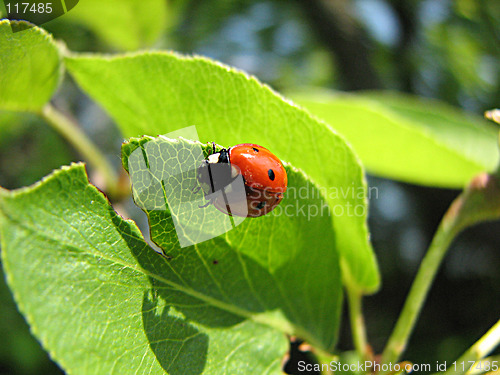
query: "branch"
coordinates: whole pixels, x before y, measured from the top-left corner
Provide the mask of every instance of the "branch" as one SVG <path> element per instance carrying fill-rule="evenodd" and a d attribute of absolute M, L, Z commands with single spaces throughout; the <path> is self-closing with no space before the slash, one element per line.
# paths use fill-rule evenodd
<path fill-rule="evenodd" d="M 308 18 L 311 26 L 320 40 L 334 55 L 335 62 L 339 69 L 339 79 L 343 90 L 354 90 L 377 89 L 383 88 L 370 60 L 370 43 L 366 33 L 354 17 L 350 2 L 345 0 L 297 0 Z"/>

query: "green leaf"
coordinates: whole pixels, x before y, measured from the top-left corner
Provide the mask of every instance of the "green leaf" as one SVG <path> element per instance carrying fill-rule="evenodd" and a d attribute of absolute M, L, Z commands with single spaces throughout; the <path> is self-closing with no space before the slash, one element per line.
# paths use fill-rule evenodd
<path fill-rule="evenodd" d="M 260 144 L 272 150 L 278 157 L 304 171 L 310 179 L 324 194 L 332 212 L 337 246 L 342 258 L 343 281 L 351 287 L 368 292 L 376 290 L 379 284 L 379 277 L 375 258 L 368 240 L 366 221 L 367 208 L 366 189 L 362 167 L 349 146 L 329 127 L 287 101 L 253 78 L 243 73 L 201 57 L 189 58 L 170 53 L 157 52 L 113 57 L 71 55 L 66 58 L 68 69 L 82 88 L 108 111 L 127 137 L 145 134 L 156 135 L 195 125 L 202 142 L 213 141 L 227 146 L 249 142 Z"/>
<path fill-rule="evenodd" d="M 0 109 L 19 111 L 39 111 L 44 104 L 48 102 L 54 93 L 61 79 L 63 67 L 59 51 L 52 37 L 42 29 L 37 27 L 27 28 L 32 26 L 25 22 L 18 21 L 0 20 Z M 24 31 L 13 32 L 12 28 Z"/>
<path fill-rule="evenodd" d="M 291 94 L 292 99 L 302 105 L 315 115 L 325 120 L 347 138 L 361 158 L 370 173 L 406 182 L 425 185 L 452 188 L 462 188 L 472 177 L 485 170 L 492 170 L 498 162 L 498 149 L 497 144 L 498 128 L 480 118 L 465 114 L 441 103 L 400 94 L 376 92 L 359 96 L 331 93 L 327 91 L 314 91 Z"/>
<path fill-rule="evenodd" d="M 173 140 L 163 137 L 143 137 L 124 144 L 122 150 L 124 165 L 128 170 L 135 151 L 147 158 L 142 168 L 135 167 L 131 175 L 133 183 L 141 184 L 142 189 L 134 188 L 134 199 L 141 207 L 150 206 L 164 208 L 145 209 L 149 219 L 152 239 L 168 256 L 176 259 L 186 252 L 180 248 L 177 236 L 190 236 L 195 232 L 191 229 L 201 227 L 205 230 L 224 229 L 225 234 L 210 241 L 199 243 L 195 246 L 198 253 L 207 255 L 203 262 L 207 269 L 196 272 L 200 259 L 179 259 L 179 267 L 190 270 L 185 280 L 196 288 L 200 288 L 218 299 L 235 301 L 235 306 L 254 306 L 245 308 L 261 313 L 274 315 L 268 317 L 284 331 L 305 338 L 312 344 L 324 350 L 332 350 L 335 344 L 341 303 L 341 288 L 339 264 L 334 235 L 324 199 L 316 188 L 302 173 L 288 166 L 289 191 L 301 191 L 306 198 L 300 198 L 289 193 L 273 212 L 260 218 L 241 220 L 232 229 L 231 222 L 238 220 L 220 212 L 212 205 L 199 209 L 205 202 L 202 191 L 192 193 L 198 185 L 196 177 L 197 169 L 204 156 L 200 144 L 181 140 Z M 175 207 L 176 199 L 192 204 L 187 214 L 189 222 L 180 229 L 173 225 L 172 215 L 176 213 Z M 223 271 L 212 281 L 210 266 Z M 152 175 L 150 182 L 145 184 L 145 175 L 150 171 Z M 313 207 L 323 214 L 313 216 L 311 211 Z M 284 320 L 275 315 L 276 311 L 284 315 Z M 173 178 L 169 178 L 167 171 L 172 171 Z"/>
<path fill-rule="evenodd" d="M 158 39 L 165 26 L 167 19 L 167 6 L 165 0 L 144 0 L 140 1 L 132 0 L 87 0 L 79 2 L 77 6 L 65 15 L 61 20 L 63 22 L 72 22 L 86 26 L 107 43 L 121 50 L 136 50 L 142 47 L 150 46 Z"/>
<path fill-rule="evenodd" d="M 310 221 L 303 217 L 269 216 L 254 220 L 247 220 L 225 236 L 182 249 L 176 243 L 175 231 L 168 216 L 164 213 L 164 222 L 154 228 L 155 239 L 168 250 L 169 259 L 153 251 L 144 241 L 136 226 L 115 213 L 104 196 L 88 182 L 83 165 L 79 164 L 57 171 L 34 186 L 11 192 L 0 190 L 0 232 L 3 266 L 18 306 L 27 319 L 33 332 L 56 361 L 69 373 L 87 373 L 218 374 L 222 373 L 279 374 L 282 360 L 289 346 L 285 334 L 299 334 L 319 347 L 332 349 L 338 326 L 341 301 L 340 273 L 335 249 L 324 245 L 334 240 L 328 217 L 318 217 Z M 289 170 L 291 184 L 303 186 L 308 184 L 300 173 Z M 306 203 L 321 204 L 319 196 Z M 296 203 L 290 197 L 288 203 Z"/>
<path fill-rule="evenodd" d="M 45 374 L 56 373 L 57 367 L 53 364 L 35 339 L 30 333 L 29 328 L 22 316 L 19 313 L 10 291 L 6 284 L 4 274 L 0 267 L 0 315 L 2 318 L 0 322 L 0 334 L 4 342 L 9 344 L 0 346 L 0 358 L 2 358 L 2 367 L 12 369 L 21 374 L 33 374 L 40 373 L 42 368 Z"/>

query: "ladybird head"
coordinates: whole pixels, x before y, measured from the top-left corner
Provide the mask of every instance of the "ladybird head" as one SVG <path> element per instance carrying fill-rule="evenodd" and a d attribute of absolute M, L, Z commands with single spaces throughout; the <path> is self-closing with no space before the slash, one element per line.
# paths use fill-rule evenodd
<path fill-rule="evenodd" d="M 237 175 L 239 174 L 237 168 L 231 166 L 229 159 L 229 153 L 227 149 L 223 149 L 216 153 L 212 153 L 203 161 L 198 169 L 197 178 L 201 185 L 206 195 L 211 194 L 219 190 L 221 190 L 232 182 Z"/>

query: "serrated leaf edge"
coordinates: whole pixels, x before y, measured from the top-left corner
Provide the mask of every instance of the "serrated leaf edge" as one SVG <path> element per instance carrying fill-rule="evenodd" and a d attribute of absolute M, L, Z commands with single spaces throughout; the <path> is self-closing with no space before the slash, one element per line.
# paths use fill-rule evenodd
<path fill-rule="evenodd" d="M 136 267 L 100 253 L 99 255 L 103 258 L 121 265 L 170 286 L 178 291 L 205 302 L 212 306 L 276 330 L 278 333 L 298 336 L 304 339 L 314 346 L 323 349 L 322 345 L 315 340 L 305 329 L 300 326 L 292 324 L 277 318 L 267 312 L 255 314 L 203 294 L 192 289 L 179 285 L 156 274 L 153 274 L 141 267 Z M 80 170 L 88 179 L 84 163 L 73 163 L 69 166 L 64 166 L 30 186 L 10 191 L 4 189 L 0 189 L 0 222 L 9 218 L 2 210 L 2 199 L 7 198 L 17 198 L 24 195 L 32 193 L 41 188 L 45 183 L 70 170 Z M 6 276 L 7 282 L 13 294 L 16 304 L 25 317 L 29 324 L 30 330 L 40 341 L 42 345 L 52 358 L 64 368 L 69 369 L 65 362 L 58 357 L 39 333 L 34 320 L 33 316 L 26 311 L 25 307 L 14 288 L 12 288 L 13 282 L 10 275 L 8 263 L 5 258 L 5 251 L 2 251 L 1 257 Z M 121 216 L 115 212 L 115 213 L 130 226 L 134 233 L 142 239 L 146 245 L 141 233 L 134 221 L 121 218 Z M 88 186 L 100 195 L 107 201 L 106 196 L 92 184 L 88 183 Z M 6 248 L 2 238 L 0 236 L 0 242 L 3 248 Z M 168 261 L 164 260 L 168 266 Z"/>
<path fill-rule="evenodd" d="M 25 24 L 34 25 L 30 28 L 20 32 L 34 32 L 41 33 L 44 39 L 48 41 L 54 47 L 58 57 L 58 73 L 57 81 L 55 85 L 52 94 L 52 98 L 57 91 L 64 77 L 65 68 L 63 51 L 66 50 L 65 44 L 63 42 L 59 42 L 54 39 L 53 35 L 48 32 L 44 29 L 27 21 L 21 20 L 16 20 L 0 19 L 0 26 L 5 25 L 9 25 L 9 28 L 12 23 L 19 24 Z M 36 109 L 28 109 L 21 107 L 20 108 L 16 107 L 11 107 L 7 110 L 11 111 L 22 112 L 31 112 L 39 114 L 42 108 Z"/>

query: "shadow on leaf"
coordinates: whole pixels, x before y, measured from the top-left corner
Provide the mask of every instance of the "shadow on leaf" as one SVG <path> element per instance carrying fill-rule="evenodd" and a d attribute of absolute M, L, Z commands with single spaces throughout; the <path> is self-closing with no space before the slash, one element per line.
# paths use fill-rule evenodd
<path fill-rule="evenodd" d="M 166 306 L 164 302 L 158 296 L 152 288 L 150 291 L 145 291 L 143 300 L 142 313 L 144 328 L 146 334 L 151 348 L 162 368 L 171 375 L 176 375 L 189 373 L 195 375 L 202 374 L 205 365 L 208 348 L 208 336 L 197 329 L 193 324 L 189 323 L 186 319 L 179 316 L 172 316 L 175 312 L 172 306 Z"/>

